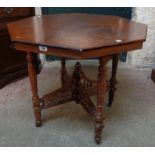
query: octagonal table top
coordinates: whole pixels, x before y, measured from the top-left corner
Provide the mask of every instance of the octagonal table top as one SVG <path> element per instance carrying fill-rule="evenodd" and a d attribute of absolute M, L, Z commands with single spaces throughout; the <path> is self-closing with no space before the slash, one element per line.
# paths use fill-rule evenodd
<path fill-rule="evenodd" d="M 13 42 L 30 44 L 37 45 L 42 45 L 46 46 L 66 49 L 70 49 L 81 52 L 87 50 L 97 49 L 107 47 L 117 46 L 119 45 L 137 42 L 142 42 L 146 40 L 147 26 L 144 24 L 134 22 L 121 17 L 116 16 L 102 15 L 89 14 L 73 13 L 69 13 L 67 14 L 58 14 L 38 16 L 31 17 L 10 23 L 7 25 L 11 38 Z"/>

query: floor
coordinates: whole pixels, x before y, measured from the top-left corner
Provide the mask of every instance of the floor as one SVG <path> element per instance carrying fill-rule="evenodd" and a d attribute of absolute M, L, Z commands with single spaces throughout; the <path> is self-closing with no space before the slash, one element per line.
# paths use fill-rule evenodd
<path fill-rule="evenodd" d="M 42 115 L 43 125 L 41 128 L 36 128 L 34 124 L 33 110 L 32 110 L 30 86 L 28 77 L 24 78 L 12 83 L 0 90 L 0 146 L 53 146 L 57 147 L 64 146 L 109 146 L 125 146 L 129 147 L 133 146 L 155 146 L 155 85 L 150 79 L 150 75 L 151 71 L 148 69 L 135 69 L 120 63 L 118 71 L 118 82 L 115 100 L 111 109 L 106 106 L 105 110 L 106 114 L 105 127 L 102 136 L 102 142 L 100 145 L 96 145 L 94 141 L 94 127 L 87 113 L 83 110 L 81 106 L 73 102 L 43 111 Z M 46 64 L 38 78 L 39 88 L 39 95 L 41 96 L 46 93 L 59 87 L 60 85 L 58 75 L 59 77 L 59 70 L 60 64 L 56 61 L 51 63 Z M 97 61 L 82 61 L 83 67 L 89 77 L 95 78 L 97 71 Z M 69 72 L 73 69 L 74 60 L 67 63 Z M 108 70 L 110 73 L 110 63 L 108 66 Z M 92 100 L 96 101 L 95 96 Z"/>

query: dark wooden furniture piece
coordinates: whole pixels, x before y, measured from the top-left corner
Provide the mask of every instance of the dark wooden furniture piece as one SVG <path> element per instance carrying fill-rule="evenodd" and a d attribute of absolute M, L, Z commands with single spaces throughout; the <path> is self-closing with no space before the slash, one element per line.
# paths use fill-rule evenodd
<path fill-rule="evenodd" d="M 151 78 L 154 83 L 155 83 L 155 69 L 152 70 Z"/>
<path fill-rule="evenodd" d="M 34 14 L 34 8 L 24 8 L 6 7 L 1 7 L 0 10 L 0 89 L 10 81 L 27 74 L 27 70 L 26 57 L 24 53 L 18 52 L 14 49 L 10 47 L 11 43 L 11 42 L 6 26 L 7 23 L 21 19 L 35 15 Z M 36 66 L 37 71 L 39 72 L 39 64 L 38 59 L 36 55 L 34 55 Z"/>
<path fill-rule="evenodd" d="M 76 14 L 61 14 L 45 16 L 38 16 L 26 19 L 9 24 L 8 23 L 8 28 L 14 48 L 27 53 L 28 70 L 32 89 L 34 112 L 36 120 L 36 126 L 41 126 L 41 111 L 44 109 L 72 101 L 82 105 L 82 106 L 91 116 L 95 124 L 95 137 L 96 143 L 100 143 L 102 130 L 104 123 L 104 119 L 105 115 L 104 111 L 105 101 L 105 95 L 106 91 L 109 91 L 109 103 L 111 104 L 113 100 L 116 87 L 116 70 L 118 56 L 123 51 L 129 51 L 137 49 L 141 49 L 146 38 L 147 25 L 146 25 L 130 21 L 121 17 L 87 14 Z M 61 57 L 61 88 L 60 88 L 53 92 L 49 93 L 41 98 L 38 95 L 37 77 L 35 72 L 32 54 L 34 53 L 42 53 Z M 76 63 L 73 73 L 69 75 L 66 69 L 66 58 L 83 59 L 91 58 L 94 57 L 98 57 L 99 64 L 98 71 L 98 77 L 96 81 L 86 77 L 79 62 Z M 106 63 L 113 58 L 113 65 L 111 80 L 106 79 Z M 97 95 L 97 103 L 95 104 L 91 101 L 90 96 Z"/>

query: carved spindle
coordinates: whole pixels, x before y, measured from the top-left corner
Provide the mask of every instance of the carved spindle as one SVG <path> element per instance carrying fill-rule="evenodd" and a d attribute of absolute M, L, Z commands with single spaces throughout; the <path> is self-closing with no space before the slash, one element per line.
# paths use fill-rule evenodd
<path fill-rule="evenodd" d="M 95 135 L 95 139 L 98 144 L 101 142 L 101 137 L 102 129 L 104 126 L 104 102 L 107 84 L 106 79 L 106 67 L 105 65 L 107 61 L 104 61 L 104 58 L 102 57 L 100 58 L 99 59 L 99 64 L 100 64 L 98 69 L 99 69 L 98 77 L 97 86 L 97 97 L 96 114 L 95 116 L 96 118 Z"/>
<path fill-rule="evenodd" d="M 112 61 L 112 75 L 110 81 L 110 86 L 109 97 L 109 101 L 108 106 L 110 107 L 111 106 L 114 99 L 114 97 L 116 89 L 117 80 L 116 80 L 117 66 L 118 68 L 119 55 L 114 55 Z"/>
<path fill-rule="evenodd" d="M 41 113 L 40 100 L 38 94 L 37 81 L 37 77 L 34 65 L 33 57 L 31 53 L 27 53 L 27 58 L 28 70 L 31 87 L 32 93 L 32 99 L 33 103 L 34 111 L 36 122 L 36 126 L 39 127 L 41 126 Z"/>

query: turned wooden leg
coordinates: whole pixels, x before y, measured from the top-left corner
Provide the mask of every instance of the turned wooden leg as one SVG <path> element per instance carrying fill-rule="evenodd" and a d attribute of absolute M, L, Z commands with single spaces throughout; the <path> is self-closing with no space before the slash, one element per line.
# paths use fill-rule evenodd
<path fill-rule="evenodd" d="M 104 127 L 104 102 L 106 90 L 107 85 L 106 78 L 106 62 L 108 61 L 104 61 L 107 59 L 105 58 L 104 60 L 104 57 L 100 57 L 99 60 L 99 69 L 97 85 L 97 98 L 96 113 L 95 118 L 96 116 L 95 132 L 95 139 L 97 144 L 99 144 L 101 141 L 102 128 Z"/>
<path fill-rule="evenodd" d="M 152 68 L 151 78 L 154 83 L 155 83 L 155 67 L 153 70 Z"/>
<path fill-rule="evenodd" d="M 65 80 L 66 70 L 66 60 L 63 56 L 61 59 L 61 72 L 60 70 L 61 74 L 61 82 L 62 88 L 65 84 Z"/>
<path fill-rule="evenodd" d="M 119 55 L 114 55 L 112 61 L 112 75 L 110 81 L 110 86 L 109 97 L 109 101 L 108 106 L 110 107 L 111 106 L 114 99 L 114 97 L 116 89 L 117 80 L 116 80 L 117 66 L 118 68 Z"/>
<path fill-rule="evenodd" d="M 80 95 L 80 84 L 81 76 L 80 78 L 81 69 L 81 65 L 78 61 L 75 65 L 75 68 L 72 75 L 72 82 L 74 86 L 72 94 L 73 98 L 77 104 L 78 103 L 79 103 L 81 98 Z"/>
<path fill-rule="evenodd" d="M 41 126 L 41 113 L 40 102 L 38 94 L 37 81 L 37 77 L 34 65 L 33 58 L 31 53 L 27 53 L 27 58 L 28 70 L 31 87 L 32 93 L 32 98 L 34 111 L 36 122 L 36 126 L 39 127 Z"/>

